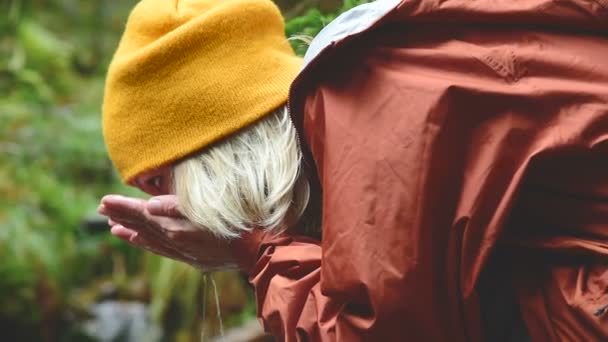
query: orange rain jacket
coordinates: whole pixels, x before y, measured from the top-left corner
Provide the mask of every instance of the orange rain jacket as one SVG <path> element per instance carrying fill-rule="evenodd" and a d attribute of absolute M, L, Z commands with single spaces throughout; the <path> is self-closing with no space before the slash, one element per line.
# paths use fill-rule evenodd
<path fill-rule="evenodd" d="M 255 233 L 241 241 L 242 261 L 250 264 L 250 277 L 258 299 L 258 313 L 266 329 L 284 341 L 514 341 L 527 334 L 534 341 L 608 341 L 608 235 L 608 0 L 381 0 L 348 12 L 327 27 L 312 44 L 303 70 L 291 89 L 290 107 L 304 147 L 307 162 L 317 170 L 322 191 L 322 242 L 291 233 L 277 236 Z"/>

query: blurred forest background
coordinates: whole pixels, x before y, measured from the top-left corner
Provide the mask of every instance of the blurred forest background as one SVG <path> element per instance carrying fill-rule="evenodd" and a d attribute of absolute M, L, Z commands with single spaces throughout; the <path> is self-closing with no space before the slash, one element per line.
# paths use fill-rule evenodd
<path fill-rule="evenodd" d="M 204 328 L 208 336 L 219 334 L 219 326 L 209 280 L 199 272 L 187 266 L 140 251 L 111 236 L 95 215 L 98 200 L 106 193 L 123 193 L 138 196 L 143 195 L 120 184 L 106 155 L 100 129 L 100 106 L 105 72 L 130 10 L 137 1 L 71 0 L 0 0 L 0 339 L 7 341 L 199 341 Z M 313 36 L 339 13 L 364 1 L 277 1 L 287 18 L 287 34 Z M 255 303 L 244 276 L 237 273 L 224 272 L 213 274 L 218 286 L 224 329 L 241 325 L 255 317 Z M 305 53 L 306 46 L 295 42 L 298 53 Z"/>

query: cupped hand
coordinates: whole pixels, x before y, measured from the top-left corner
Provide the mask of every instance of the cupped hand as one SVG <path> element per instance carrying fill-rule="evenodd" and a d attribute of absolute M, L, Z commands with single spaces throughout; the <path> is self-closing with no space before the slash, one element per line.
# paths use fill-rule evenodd
<path fill-rule="evenodd" d="M 174 195 L 166 195 L 154 197 L 148 200 L 117 195 L 106 195 L 101 201 L 98 212 L 107 217 L 113 235 L 126 241 L 133 245 L 147 250 L 156 254 L 191 264 L 195 267 L 205 271 L 232 269 L 237 269 L 237 262 L 231 250 L 229 241 L 218 238 L 203 229 L 199 228 L 183 217 L 178 208 L 177 199 Z"/>

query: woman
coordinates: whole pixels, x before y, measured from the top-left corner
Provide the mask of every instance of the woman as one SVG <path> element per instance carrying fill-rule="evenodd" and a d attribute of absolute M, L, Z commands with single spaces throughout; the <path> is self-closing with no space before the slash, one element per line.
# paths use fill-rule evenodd
<path fill-rule="evenodd" d="M 143 0 L 133 12 L 108 74 L 104 111 L 104 134 L 109 154 L 124 180 L 156 197 L 147 201 L 113 195 L 103 198 L 99 211 L 109 217 L 113 234 L 154 252 L 207 269 L 238 267 L 249 274 L 258 300 L 258 313 L 267 331 L 285 341 L 509 341 L 528 335 L 535 341 L 596 341 L 608 339 L 606 284 L 608 169 L 608 9 L 603 1 L 433 1 L 427 0 L 379 1 L 352 9 L 326 27 L 312 43 L 302 68 L 286 43 L 280 14 L 268 0 L 166 2 Z M 322 240 L 310 239 L 301 230 L 315 222 L 315 203 L 322 205 Z M 292 127 L 284 109 L 288 98 Z"/>

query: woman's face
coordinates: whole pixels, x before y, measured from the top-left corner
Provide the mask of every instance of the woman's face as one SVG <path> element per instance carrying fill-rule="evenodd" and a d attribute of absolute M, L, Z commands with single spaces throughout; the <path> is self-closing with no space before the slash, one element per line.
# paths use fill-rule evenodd
<path fill-rule="evenodd" d="M 146 172 L 134 178 L 130 183 L 130 184 L 151 195 L 156 196 L 170 194 L 172 191 L 172 166 L 164 166 L 159 168 Z"/>

